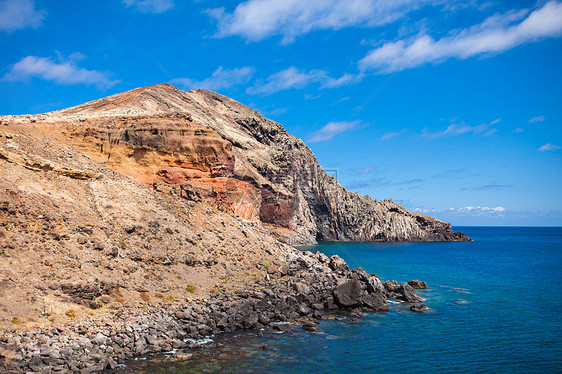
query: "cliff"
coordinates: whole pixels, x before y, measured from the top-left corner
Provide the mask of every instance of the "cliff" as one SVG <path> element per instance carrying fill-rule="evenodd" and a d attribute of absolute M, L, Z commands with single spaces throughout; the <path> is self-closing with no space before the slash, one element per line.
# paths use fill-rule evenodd
<path fill-rule="evenodd" d="M 137 181 L 190 200 L 210 202 L 223 211 L 247 220 L 258 221 L 266 225 L 281 239 L 292 244 L 300 244 L 334 240 L 351 241 L 430 241 L 469 240 L 464 234 L 453 232 L 449 224 L 427 216 L 408 211 L 390 199 L 379 201 L 346 190 L 320 167 L 312 151 L 299 139 L 287 133 L 283 126 L 236 101 L 208 90 L 182 91 L 168 84 L 162 84 L 137 89 L 59 111 L 33 116 L 5 118 L 14 121 L 47 123 L 56 128 L 79 150 L 94 160 L 105 164 L 112 169 Z"/>

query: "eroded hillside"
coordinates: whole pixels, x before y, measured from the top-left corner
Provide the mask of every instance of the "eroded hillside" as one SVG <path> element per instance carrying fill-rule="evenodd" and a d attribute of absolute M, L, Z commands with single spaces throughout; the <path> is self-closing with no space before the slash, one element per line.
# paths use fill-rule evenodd
<path fill-rule="evenodd" d="M 279 238 L 286 242 L 294 244 L 312 243 L 318 240 L 381 240 L 404 241 L 469 240 L 463 233 L 454 233 L 449 224 L 429 217 L 408 211 L 390 199 L 379 201 L 347 191 L 321 168 L 310 149 L 299 139 L 288 134 L 283 127 L 242 104 L 208 90 L 182 91 L 168 84 L 163 84 L 134 90 L 63 110 L 36 116 L 4 117 L 6 122 L 31 123 L 58 133 L 85 155 L 132 179 L 190 201 L 206 202 L 231 215 L 268 225 Z"/>

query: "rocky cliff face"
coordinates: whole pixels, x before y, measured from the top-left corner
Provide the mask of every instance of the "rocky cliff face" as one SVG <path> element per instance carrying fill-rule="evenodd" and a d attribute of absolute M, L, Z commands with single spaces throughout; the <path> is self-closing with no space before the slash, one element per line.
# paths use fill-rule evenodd
<path fill-rule="evenodd" d="M 55 129 L 83 153 L 96 161 L 104 163 L 114 170 L 155 188 L 189 200 L 209 202 L 221 210 L 247 220 L 260 221 L 282 240 L 292 244 L 312 243 L 316 241 L 337 240 L 437 241 L 450 240 L 469 240 L 464 234 L 453 232 L 449 224 L 427 216 L 408 211 L 391 200 L 378 201 L 346 190 L 320 167 L 312 152 L 303 141 L 288 134 L 282 126 L 240 103 L 208 90 L 182 91 L 166 83 L 134 90 L 70 108 L 37 116 L 4 117 L 5 121 L 30 122 Z"/>

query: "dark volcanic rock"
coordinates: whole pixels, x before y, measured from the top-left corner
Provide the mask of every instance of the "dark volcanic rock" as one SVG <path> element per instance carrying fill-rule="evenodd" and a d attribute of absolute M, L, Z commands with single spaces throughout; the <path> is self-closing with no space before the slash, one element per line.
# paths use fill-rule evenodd
<path fill-rule="evenodd" d="M 334 299 L 337 304 L 342 307 L 349 308 L 355 307 L 361 305 L 362 297 L 362 291 L 360 282 L 357 280 L 349 280 L 339 286 L 333 291 Z"/>
<path fill-rule="evenodd" d="M 371 310 L 378 311 L 388 311 L 389 309 L 388 305 L 386 304 L 386 300 L 382 295 L 378 294 L 368 294 L 363 297 L 363 298 L 362 302 L 365 307 Z"/>
<path fill-rule="evenodd" d="M 398 291 L 401 295 L 401 299 L 402 299 L 408 302 L 415 303 L 423 301 L 423 300 L 417 293 L 413 287 L 406 283 L 402 283 Z"/>
<path fill-rule="evenodd" d="M 423 304 L 415 304 L 411 306 L 410 309 L 415 312 L 422 312 L 428 310 L 429 308 L 427 305 Z"/>
<path fill-rule="evenodd" d="M 316 324 L 309 322 L 302 324 L 302 329 L 313 332 L 318 330 L 318 326 L 317 328 Z"/>
<path fill-rule="evenodd" d="M 391 292 L 394 293 L 399 292 L 400 286 L 396 280 L 390 280 L 383 282 L 384 288 L 385 288 L 387 292 Z"/>
<path fill-rule="evenodd" d="M 415 289 L 427 289 L 427 285 L 425 281 L 413 280 L 411 280 L 407 283 Z"/>
<path fill-rule="evenodd" d="M 335 271 L 342 272 L 349 271 L 349 267 L 343 259 L 337 255 L 332 255 L 334 256 L 330 257 L 329 264 L 330 268 Z"/>

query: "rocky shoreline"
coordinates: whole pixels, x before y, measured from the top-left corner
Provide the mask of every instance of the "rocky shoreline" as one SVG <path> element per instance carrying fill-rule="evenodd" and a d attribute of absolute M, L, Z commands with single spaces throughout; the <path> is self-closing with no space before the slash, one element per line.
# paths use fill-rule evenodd
<path fill-rule="evenodd" d="M 303 329 L 314 331 L 324 311 L 348 310 L 357 315 L 364 311 L 388 311 L 387 299 L 397 297 L 411 303 L 417 303 L 422 301 L 414 288 L 426 288 L 425 282 L 415 281 L 400 284 L 395 281 L 382 282 L 375 274 L 368 274 L 361 268 L 351 270 L 343 259 L 338 256 L 328 257 L 321 253 L 302 252 L 296 250 L 288 254 L 286 263 L 276 270 L 268 269 L 263 280 L 238 291 L 216 292 L 188 303 L 175 301 L 167 305 L 143 308 L 137 307 L 104 319 L 79 320 L 68 325 L 5 330 L 0 332 L 0 370 L 4 373 L 22 373 L 26 372 L 49 373 L 95 373 L 114 369 L 131 358 L 167 352 L 174 350 L 178 359 L 190 358 L 190 350 L 198 346 L 197 340 L 215 334 L 243 329 L 256 329 L 271 326 L 281 328 L 273 322 L 288 322 L 302 325 Z M 415 304 L 412 311 L 424 310 L 423 306 Z"/>

